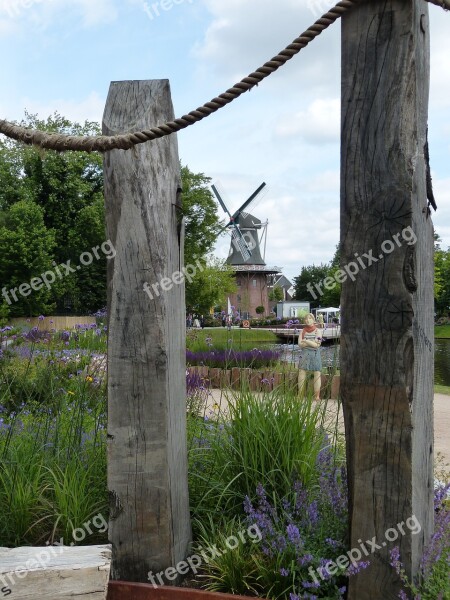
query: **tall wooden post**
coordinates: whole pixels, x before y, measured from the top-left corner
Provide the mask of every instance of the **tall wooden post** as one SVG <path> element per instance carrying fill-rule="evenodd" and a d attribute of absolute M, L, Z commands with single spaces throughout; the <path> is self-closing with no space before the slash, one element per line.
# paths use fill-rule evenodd
<path fill-rule="evenodd" d="M 104 161 L 107 232 L 117 254 L 109 266 L 108 283 L 109 336 L 108 347 L 108 482 L 111 512 L 109 533 L 113 548 L 112 578 L 133 581 L 146 581 L 148 572 L 156 573 L 176 564 L 186 556 L 190 540 L 190 526 L 187 483 L 185 376 L 185 302 L 181 271 L 183 264 L 183 241 L 179 208 L 180 172 L 176 135 L 140 145 L 129 151 L 115 150 L 105 154 Z M 103 133 L 109 135 L 149 128 L 174 118 L 168 80 L 156 81 L 126 81 L 111 84 L 103 120 Z"/>
<path fill-rule="evenodd" d="M 374 539 L 379 547 L 367 558 L 372 564 L 363 574 L 350 579 L 349 600 L 395 599 L 401 583 L 389 563 L 389 550 L 398 545 L 408 574 L 415 575 L 424 544 L 429 538 L 433 523 L 433 228 L 427 205 L 426 172 L 424 149 L 426 141 L 429 81 L 429 27 L 427 3 L 423 0 L 369 0 L 344 15 L 342 26 L 342 121 L 341 222 L 342 265 L 355 272 L 342 286 L 341 386 L 346 430 L 349 477 L 351 548 L 361 548 L 361 542 Z"/>

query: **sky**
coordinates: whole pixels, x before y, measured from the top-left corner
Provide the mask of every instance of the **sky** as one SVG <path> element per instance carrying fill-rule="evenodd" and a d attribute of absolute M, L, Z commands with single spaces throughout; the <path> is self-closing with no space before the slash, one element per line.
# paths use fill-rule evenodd
<path fill-rule="evenodd" d="M 314 22 L 323 7 L 332 6 L 332 0 L 158 0 L 0 0 L 0 118 L 22 120 L 25 110 L 44 119 L 56 111 L 73 121 L 101 121 L 110 81 L 141 79 L 170 79 L 175 114 L 179 116 L 207 102 L 271 58 Z M 268 220 L 266 261 L 269 266 L 279 266 L 291 281 L 304 266 L 331 261 L 339 238 L 340 32 L 339 21 L 274 75 L 214 115 L 178 134 L 180 158 L 192 171 L 204 173 L 225 190 L 231 212 L 238 208 L 263 181 L 267 184 L 266 193 L 250 211 L 262 221 Z M 446 249 L 450 244 L 450 14 L 430 3 L 431 39 L 431 80 L 429 134 L 432 173 L 438 208 L 432 219 Z M 225 233 L 217 243 L 216 254 L 225 259 L 231 242 Z"/>

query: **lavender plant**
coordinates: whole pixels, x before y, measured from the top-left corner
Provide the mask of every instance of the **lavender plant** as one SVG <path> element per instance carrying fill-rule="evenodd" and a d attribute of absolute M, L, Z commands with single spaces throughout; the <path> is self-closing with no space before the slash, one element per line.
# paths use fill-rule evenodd
<path fill-rule="evenodd" d="M 233 367 L 248 368 L 253 368 L 255 369 L 274 365 L 279 359 L 281 355 L 281 351 L 269 350 L 259 350 L 255 348 L 249 351 L 223 350 L 213 350 L 205 352 L 196 352 L 186 351 L 186 360 L 188 365 L 201 365 L 215 368 L 228 369 Z"/>
<path fill-rule="evenodd" d="M 435 489 L 434 503 L 435 517 L 435 527 L 433 535 L 423 554 L 420 565 L 419 574 L 415 581 L 410 581 L 402 564 L 398 546 L 390 551 L 390 564 L 395 569 L 403 584 L 403 588 L 398 595 L 401 600 L 409 600 L 412 594 L 413 600 L 450 600 L 450 579 L 449 575 L 450 557 L 450 506 L 449 502 L 450 483 L 446 485 L 438 485 Z"/>

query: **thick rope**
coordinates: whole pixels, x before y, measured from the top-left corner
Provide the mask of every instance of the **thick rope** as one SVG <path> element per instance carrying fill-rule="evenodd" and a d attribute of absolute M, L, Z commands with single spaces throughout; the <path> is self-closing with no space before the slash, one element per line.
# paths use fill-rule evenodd
<path fill-rule="evenodd" d="M 147 130 L 113 136 L 74 136 L 51 133 L 25 128 L 5 120 L 0 120 L 0 132 L 10 138 L 24 143 L 58 151 L 74 150 L 79 151 L 95 151 L 104 152 L 116 149 L 127 150 L 138 144 L 163 137 L 179 131 L 200 121 L 230 103 L 244 93 L 252 89 L 296 55 L 327 28 L 363 0 L 341 0 L 288 46 L 277 55 L 222 94 L 202 106 L 175 120 Z M 426 0 L 445 9 L 450 9 L 450 0 Z"/>

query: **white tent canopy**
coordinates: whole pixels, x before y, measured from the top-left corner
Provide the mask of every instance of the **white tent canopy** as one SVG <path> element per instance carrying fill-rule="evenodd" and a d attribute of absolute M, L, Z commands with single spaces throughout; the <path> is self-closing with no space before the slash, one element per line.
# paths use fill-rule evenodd
<path fill-rule="evenodd" d="M 331 308 L 317 309 L 316 312 L 319 313 L 323 313 L 327 314 L 340 312 L 340 308 L 329 307 Z"/>

